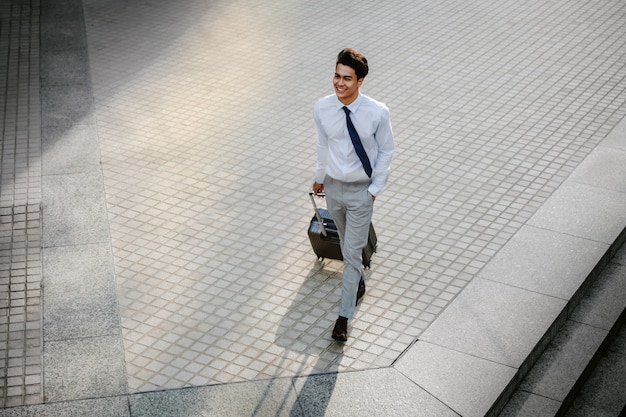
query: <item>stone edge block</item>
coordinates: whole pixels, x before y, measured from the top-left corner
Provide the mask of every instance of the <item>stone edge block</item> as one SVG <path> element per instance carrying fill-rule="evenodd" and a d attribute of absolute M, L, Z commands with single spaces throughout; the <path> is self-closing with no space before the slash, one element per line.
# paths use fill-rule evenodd
<path fill-rule="evenodd" d="M 599 259 L 603 257 L 609 248 L 608 244 L 585 239 L 574 236 L 528 226 L 523 226 L 511 239 L 479 273 L 478 277 L 525 289 L 547 295 L 567 300 L 571 299 L 593 270 Z"/>
<path fill-rule="evenodd" d="M 49 176 L 43 176 L 43 232 L 42 243 L 44 248 L 55 246 L 109 242 L 109 231 L 102 175 L 100 172 L 83 173 Z"/>
<path fill-rule="evenodd" d="M 412 382 L 400 372 L 391 367 L 373 370 L 335 374 L 317 375 L 297 379 L 295 383 L 298 393 L 298 401 L 304 416 L 338 416 L 353 417 L 370 416 L 423 417 L 459 417 L 456 413 L 422 387 Z"/>
<path fill-rule="evenodd" d="M 529 221 L 528 225 L 606 243 L 612 246 L 626 225 L 626 193 L 622 193 L 575 182 L 565 182 L 535 214 Z"/>
<path fill-rule="evenodd" d="M 45 281 L 44 314 L 44 341 L 56 340 L 71 339 L 119 334 L 120 316 L 114 277 L 114 268 L 109 244 L 99 244 L 95 245 L 75 245 L 43 249 L 43 266 L 46 271 Z"/>
<path fill-rule="evenodd" d="M 568 320 L 534 366 L 520 386 L 521 390 L 534 393 L 559 402 L 563 402 L 575 384 L 587 365 L 592 359 L 606 336 L 608 332 L 594 327 Z"/>
<path fill-rule="evenodd" d="M 97 135 L 95 131 L 91 126 L 81 125 L 70 127 L 51 127 L 44 130 L 42 140 L 42 171 L 44 175 L 67 174 L 100 170 L 100 156 Z"/>
<path fill-rule="evenodd" d="M 453 350 L 515 368 L 519 368 L 541 339 L 560 316 L 566 304 L 565 300 L 510 286 L 476 277 L 424 333 L 420 340 Z"/>
<path fill-rule="evenodd" d="M 515 368 L 422 341 L 418 341 L 393 367 L 401 373 L 462 416 L 484 416 L 501 393 L 503 387 L 509 384 L 516 372 Z"/>
<path fill-rule="evenodd" d="M 124 352 L 120 335 L 48 342 L 44 342 L 44 391 L 46 395 L 46 401 L 53 402 L 124 395 L 128 394 L 128 390 L 125 371 Z"/>
<path fill-rule="evenodd" d="M 199 387 L 135 394 L 129 396 L 131 415 L 135 417 L 148 417 L 159 416 L 182 417 L 219 416 L 228 417 L 245 416 L 299 416 L 296 406 L 296 393 L 291 379 L 275 379 L 267 381 L 249 382 Z"/>

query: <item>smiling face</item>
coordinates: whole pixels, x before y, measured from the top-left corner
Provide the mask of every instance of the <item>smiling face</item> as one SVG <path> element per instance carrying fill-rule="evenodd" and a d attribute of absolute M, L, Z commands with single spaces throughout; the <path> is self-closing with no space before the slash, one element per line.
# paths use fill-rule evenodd
<path fill-rule="evenodd" d="M 358 96 L 359 90 L 364 78 L 358 79 L 358 80 L 354 69 L 348 66 L 341 64 L 337 64 L 333 82 L 335 92 L 338 98 L 343 104 L 348 105 L 354 101 Z"/>

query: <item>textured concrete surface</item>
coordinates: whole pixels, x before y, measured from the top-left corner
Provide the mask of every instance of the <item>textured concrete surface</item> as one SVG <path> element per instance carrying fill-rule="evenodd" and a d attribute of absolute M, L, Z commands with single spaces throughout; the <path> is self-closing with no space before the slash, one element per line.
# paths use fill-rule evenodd
<path fill-rule="evenodd" d="M 198 1 L 164 2 L 18 0 L 2 6 L 2 53 L 7 57 L 2 146 L 2 265 L 0 329 L 8 342 L 1 346 L 3 415 L 71 415 L 89 407 L 122 415 L 166 415 L 171 403 L 189 402 L 189 415 L 291 414 L 354 415 L 387 409 L 393 415 L 483 415 L 489 410 L 568 307 L 571 297 L 626 225 L 623 160 L 626 101 L 625 7 L 617 0 L 591 4 L 580 1 L 488 1 L 364 3 L 356 10 L 325 1 L 309 4 L 291 1 L 260 5 L 245 0 L 220 3 Z M 350 342 L 338 346 L 329 336 L 339 298 L 340 262 L 316 262 L 305 233 L 312 212 L 307 196 L 314 164 L 313 102 L 330 91 L 335 54 L 348 44 L 364 51 L 372 68 L 362 90 L 390 106 L 398 149 L 388 190 L 378 199 L 374 217 L 380 248 L 368 277 L 368 292 L 351 325 Z M 459 381 L 445 376 L 463 373 L 468 385 L 492 365 L 499 370 L 472 394 L 454 392 Z M 530 261 L 540 242 L 568 272 L 537 268 Z M 444 366 L 422 363 L 416 352 L 428 348 L 431 358 L 456 358 Z M 507 265 L 519 265 L 519 277 L 491 278 Z M 425 368 L 437 371 L 427 382 L 440 390 L 427 390 L 419 381 Z M 464 368 L 463 355 L 471 355 L 474 366 Z M 69 303 L 63 288 L 76 295 Z M 548 266 L 551 256 L 538 256 Z"/>
<path fill-rule="evenodd" d="M 626 316 L 626 263 L 623 256 L 626 251 L 626 245 L 622 245 L 611 261 L 591 284 L 580 301 L 574 308 L 565 324 L 558 332 L 521 383 L 499 417 L 514 416 L 539 415 L 549 416 L 568 415 L 618 416 L 626 403 L 626 393 L 623 389 L 623 369 L 626 358 L 624 354 L 624 320 Z"/>

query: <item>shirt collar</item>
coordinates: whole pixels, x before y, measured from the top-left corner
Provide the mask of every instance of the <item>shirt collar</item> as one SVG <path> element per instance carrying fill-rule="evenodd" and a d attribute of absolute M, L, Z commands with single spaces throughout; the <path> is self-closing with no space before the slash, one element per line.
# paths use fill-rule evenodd
<path fill-rule="evenodd" d="M 362 96 L 360 92 L 359 93 L 357 97 L 350 105 L 346 106 L 353 114 L 357 109 L 362 101 Z M 342 109 L 345 105 L 338 99 L 336 95 L 335 94 L 335 99 L 337 107 L 338 110 Z"/>

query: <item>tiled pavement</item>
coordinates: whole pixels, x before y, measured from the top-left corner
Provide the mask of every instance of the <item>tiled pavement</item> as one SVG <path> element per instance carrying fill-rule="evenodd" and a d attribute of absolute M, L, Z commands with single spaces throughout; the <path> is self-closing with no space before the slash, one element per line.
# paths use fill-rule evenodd
<path fill-rule="evenodd" d="M 466 371 L 489 372 L 488 382 L 503 388 L 578 288 L 626 224 L 626 190 L 621 183 L 626 137 L 618 131 L 626 114 L 626 5 L 621 1 L 407 1 L 350 3 L 281 1 L 262 5 L 252 2 L 69 0 L 21 0 L 3 6 L 0 43 L 6 75 L 2 145 L 0 327 L 7 342 L 1 346 L 4 415 L 89 409 L 112 415 L 212 415 L 244 415 L 308 415 L 303 404 L 315 400 L 316 410 L 332 415 L 350 402 L 350 386 L 376 387 L 377 395 L 404 393 L 403 400 L 369 402 L 370 411 L 385 405 L 388 415 L 441 415 L 482 415 L 495 400 L 494 391 L 478 384 L 448 401 L 438 378 L 459 370 L 429 368 L 443 359 L 452 366 L 463 352 Z M 305 231 L 312 212 L 307 196 L 314 165 L 314 130 L 310 115 L 315 99 L 330 92 L 335 53 L 349 44 L 366 53 L 372 68 L 362 90 L 390 106 L 398 146 L 389 187 L 377 202 L 374 220 L 380 239 L 365 297 L 352 324 L 350 341 L 343 347 L 328 338 L 339 300 L 340 263 L 315 261 Z M 538 316 L 521 332 L 513 324 L 492 341 L 489 318 L 531 308 Z M 600 191 L 579 174 L 596 161 L 604 168 Z M 522 252 L 557 269 L 537 272 L 520 257 Z M 484 326 L 448 332 L 465 317 Z M 465 401 L 476 389 L 489 391 L 484 400 Z M 498 309 L 473 310 L 472 300 L 486 306 L 488 298 Z M 519 271 L 532 271 L 531 282 L 520 283 Z M 33 408 L 12 406 L 45 402 L 50 405 Z M 187 410 L 162 411 L 184 403 Z M 563 271 L 577 279 L 562 282 Z M 38 37 L 41 27 L 41 72 Z"/>
<path fill-rule="evenodd" d="M 0 406 L 40 403 L 42 399 L 42 327 L 41 312 L 42 308 L 41 287 L 42 272 L 41 255 L 41 109 L 39 97 L 39 8 L 37 4 L 2 2 L 0 8 L 0 77 L 3 81 L 0 92 L 2 114 L 0 118 L 2 138 L 0 156 L 0 390 Z"/>

